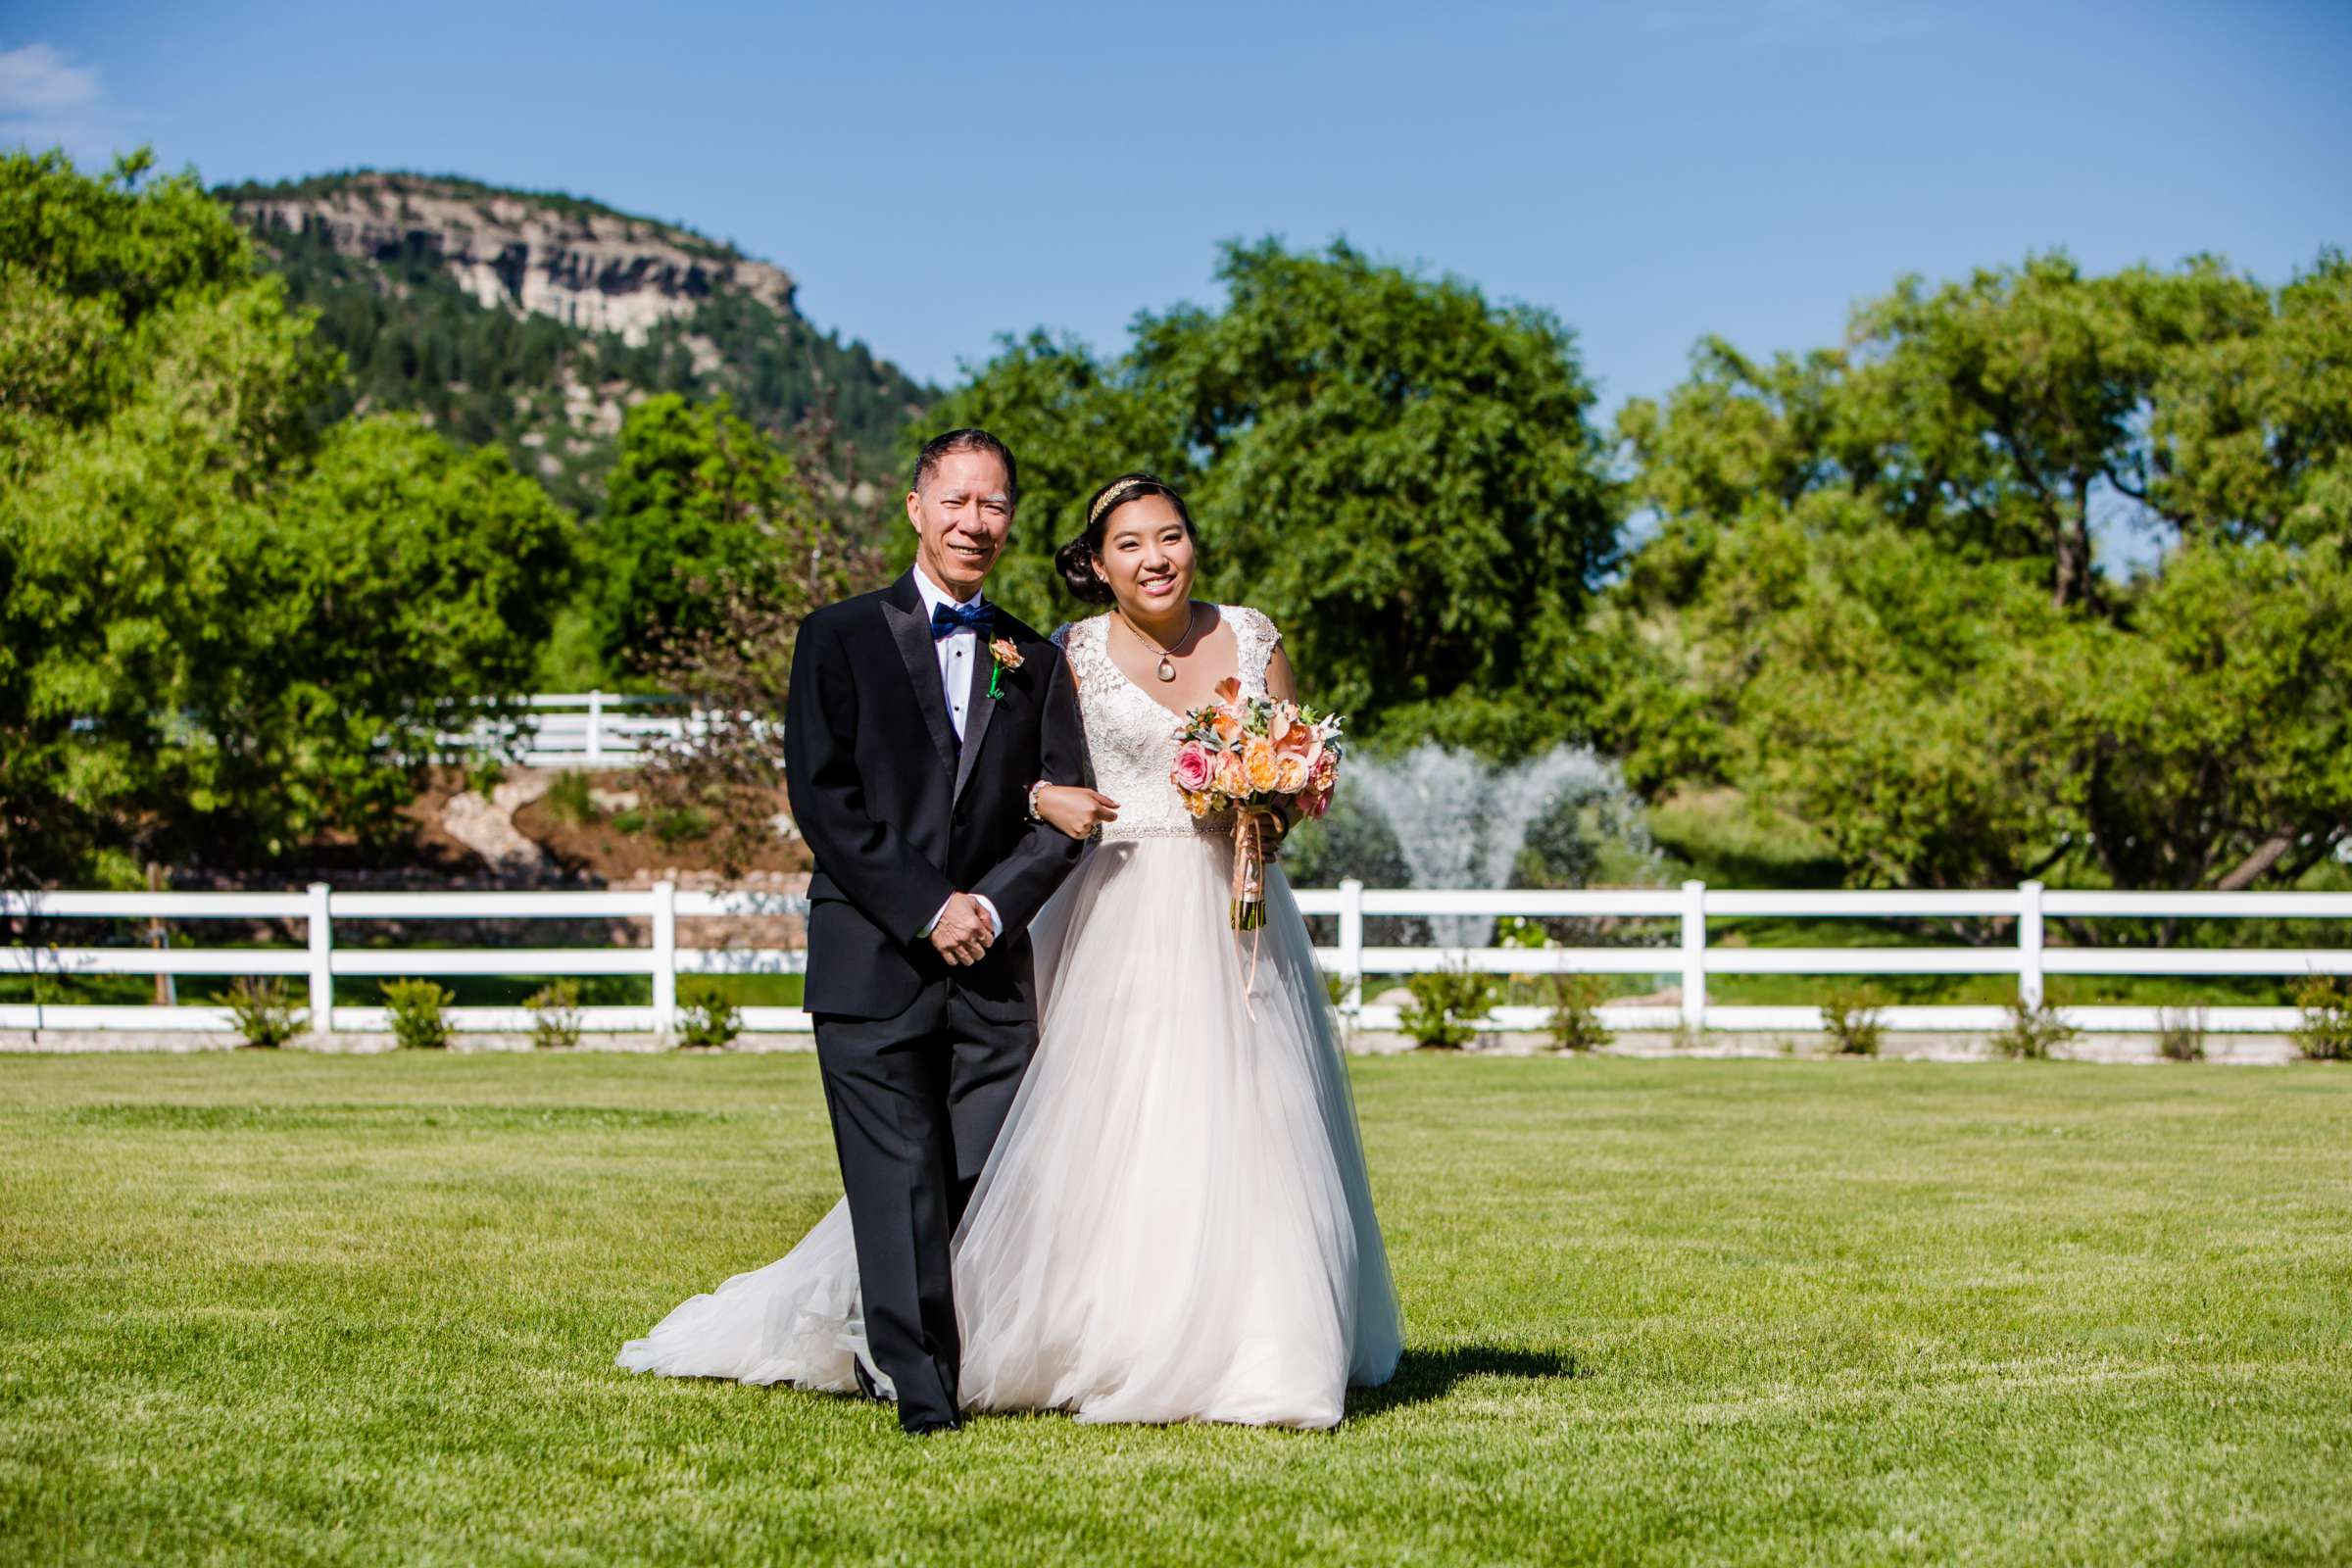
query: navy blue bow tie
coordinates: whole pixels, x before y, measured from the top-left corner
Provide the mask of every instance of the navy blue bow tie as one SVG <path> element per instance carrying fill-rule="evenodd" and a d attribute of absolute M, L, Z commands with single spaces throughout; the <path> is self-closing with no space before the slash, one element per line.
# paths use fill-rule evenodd
<path fill-rule="evenodd" d="M 930 630 L 934 642 L 953 635 L 959 630 L 968 629 L 984 637 L 992 624 L 993 609 L 987 602 L 976 599 L 964 605 L 936 604 L 931 612 Z"/>

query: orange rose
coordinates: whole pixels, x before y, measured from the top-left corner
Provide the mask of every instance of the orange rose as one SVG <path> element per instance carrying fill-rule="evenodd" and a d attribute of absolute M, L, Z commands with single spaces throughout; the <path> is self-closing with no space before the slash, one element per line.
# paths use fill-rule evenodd
<path fill-rule="evenodd" d="M 1276 754 L 1271 744 L 1264 737 L 1252 737 L 1248 744 L 1244 759 L 1246 776 L 1252 791 L 1264 791 L 1273 788 L 1277 772 Z"/>
<path fill-rule="evenodd" d="M 1225 794 L 1238 797 L 1250 792 L 1246 767 L 1241 753 L 1229 751 L 1218 755 L 1215 788 Z"/>
<path fill-rule="evenodd" d="M 1276 760 L 1272 788 L 1279 793 L 1287 795 L 1295 794 L 1304 788 L 1308 777 L 1308 765 L 1303 758 L 1295 754 L 1284 754 Z"/>

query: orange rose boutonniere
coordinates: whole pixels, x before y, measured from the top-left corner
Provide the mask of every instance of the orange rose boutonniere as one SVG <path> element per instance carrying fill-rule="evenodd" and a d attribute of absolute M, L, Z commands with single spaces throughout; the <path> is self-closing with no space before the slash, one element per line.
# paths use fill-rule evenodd
<path fill-rule="evenodd" d="M 993 662 L 988 694 L 992 700 L 1000 696 L 1002 675 L 1005 671 L 1019 669 L 1024 662 L 1010 639 L 999 637 L 989 644 Z"/>

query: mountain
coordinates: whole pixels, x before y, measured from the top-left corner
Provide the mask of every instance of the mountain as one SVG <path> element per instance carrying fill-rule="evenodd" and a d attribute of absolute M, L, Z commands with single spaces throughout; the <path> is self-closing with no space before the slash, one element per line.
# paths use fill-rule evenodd
<path fill-rule="evenodd" d="M 464 441 L 504 443 L 520 466 L 575 510 L 595 511 L 623 412 L 657 391 L 728 397 L 749 420 L 787 439 L 820 406 L 830 410 L 836 462 L 857 478 L 888 480 L 902 429 L 938 395 L 857 342 L 819 331 L 799 313 L 789 273 L 698 233 L 567 195 L 508 190 L 453 176 L 363 171 L 282 182 L 219 188 L 297 302 L 318 312 L 318 331 L 349 359 L 352 384 L 320 416 L 334 418 L 356 408 L 413 410 Z"/>

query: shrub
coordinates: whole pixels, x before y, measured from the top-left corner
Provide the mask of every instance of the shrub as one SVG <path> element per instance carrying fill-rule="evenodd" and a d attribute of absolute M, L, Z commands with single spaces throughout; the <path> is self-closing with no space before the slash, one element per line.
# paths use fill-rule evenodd
<path fill-rule="evenodd" d="M 2156 1043 L 2162 1059 L 2178 1061 L 2199 1061 L 2206 1056 L 2205 1028 L 2206 1017 L 2203 1007 L 2180 1009 L 2159 1009 Z"/>
<path fill-rule="evenodd" d="M 2049 1057 L 2055 1048 L 2075 1038 L 2080 1032 L 2065 1021 L 2057 1009 L 2045 1003 L 2030 1007 L 2021 1002 L 2009 1004 L 2010 1022 L 1992 1041 L 1993 1049 L 2001 1055 L 2015 1059 L 2043 1059 Z"/>
<path fill-rule="evenodd" d="M 1604 983 L 1597 975 L 1557 972 L 1542 977 L 1550 1002 L 1546 1025 L 1554 1049 L 1572 1053 L 1595 1051 L 1608 1042 L 1609 1032 L 1596 1011 L 1604 993 Z"/>
<path fill-rule="evenodd" d="M 1494 976 L 1462 969 L 1450 969 L 1412 975 L 1405 982 L 1413 1000 L 1400 1010 L 1399 1025 L 1421 1048 L 1457 1049 L 1470 1043 L 1477 1034 L 1471 1023 L 1486 1014 L 1494 1004 L 1497 986 Z"/>
<path fill-rule="evenodd" d="M 656 838 L 663 848 L 673 848 L 682 843 L 701 840 L 710 837 L 712 825 L 710 813 L 698 808 L 687 807 L 662 810 L 653 819 L 653 830 Z"/>
<path fill-rule="evenodd" d="M 1606 1043 L 1609 1035 L 1594 1010 L 1604 992 L 1600 978 L 1588 974 L 1548 971 L 1531 977 L 1514 976 L 1513 991 L 1532 989 L 1546 1008 L 1545 1027 L 1555 1049 L 1568 1052 L 1592 1051 Z M 1496 920 L 1493 944 L 1541 952 L 1561 946 L 1539 920 L 1505 915 Z"/>
<path fill-rule="evenodd" d="M 405 1049 L 438 1049 L 447 1047 L 452 1029 L 444 1011 L 454 1000 L 453 995 L 435 982 L 418 979 L 401 979 L 385 984 L 381 994 L 390 1014 L 390 1026 L 397 1045 Z"/>
<path fill-rule="evenodd" d="M 635 807 L 618 810 L 612 819 L 612 826 L 621 834 L 633 837 L 642 831 L 647 823 L 645 813 Z"/>
<path fill-rule="evenodd" d="M 2302 1015 L 2290 1034 L 2301 1055 L 2312 1060 L 2352 1060 L 2352 984 L 2337 976 L 2314 974 L 2297 989 L 2295 1003 Z"/>
<path fill-rule="evenodd" d="M 678 1043 L 683 1047 L 717 1050 L 725 1049 L 738 1038 L 742 1030 L 741 1012 L 733 1002 L 715 993 L 706 992 L 689 1000 L 682 1000 L 678 1012 Z"/>
<path fill-rule="evenodd" d="M 280 1048 L 300 1032 L 300 1022 L 288 987 L 277 977 L 263 979 L 240 977 L 229 987 L 226 1004 L 236 1029 L 248 1047 L 267 1049 Z"/>
<path fill-rule="evenodd" d="M 591 796 L 590 781 L 585 773 L 568 770 L 558 775 L 551 783 L 545 798 L 548 809 L 556 818 L 577 826 L 585 826 L 597 820 L 600 814 Z"/>
<path fill-rule="evenodd" d="M 580 1041 L 580 987 L 569 978 L 552 982 L 531 996 L 525 1004 L 532 1014 L 533 1046 L 538 1049 L 576 1049 Z"/>
<path fill-rule="evenodd" d="M 1880 1054 L 1886 1029 L 1883 1012 L 1886 998 L 1869 985 L 1834 988 L 1825 997 L 1820 1006 L 1824 1031 L 1830 1038 L 1838 1054 L 1875 1056 Z"/>

